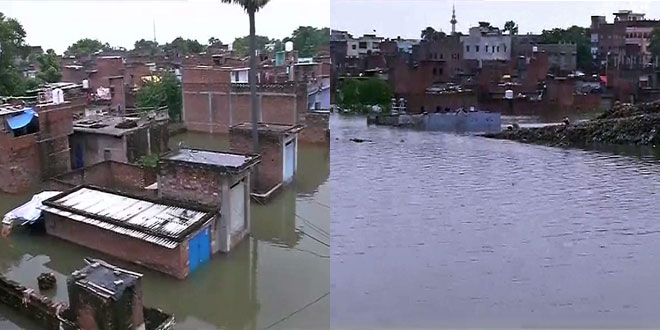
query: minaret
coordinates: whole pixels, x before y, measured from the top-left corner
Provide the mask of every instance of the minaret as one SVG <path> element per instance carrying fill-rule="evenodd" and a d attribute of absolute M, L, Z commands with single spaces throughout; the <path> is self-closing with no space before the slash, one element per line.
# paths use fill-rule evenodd
<path fill-rule="evenodd" d="M 455 14 L 455 5 L 453 5 L 452 8 L 452 20 L 451 18 L 450 22 L 452 25 L 452 35 L 456 34 L 456 30 L 455 27 L 457 22 Z"/>

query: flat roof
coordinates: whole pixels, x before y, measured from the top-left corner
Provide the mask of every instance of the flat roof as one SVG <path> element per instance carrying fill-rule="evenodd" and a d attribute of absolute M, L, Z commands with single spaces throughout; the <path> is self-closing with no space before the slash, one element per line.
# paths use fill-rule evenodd
<path fill-rule="evenodd" d="M 303 125 L 294 124 L 266 123 L 259 123 L 258 130 L 262 132 L 267 132 L 285 134 L 292 134 L 300 132 L 303 128 Z M 246 130 L 252 130 L 252 123 L 248 122 L 243 123 L 237 124 L 231 127 L 231 129 Z"/>
<path fill-rule="evenodd" d="M 214 212 L 181 207 L 108 191 L 97 187 L 81 186 L 53 197 L 43 202 L 43 211 L 61 216 L 71 220 L 94 226 L 123 235 L 142 240 L 168 248 L 175 248 L 189 234 L 214 216 Z"/>
<path fill-rule="evenodd" d="M 183 148 L 169 152 L 161 156 L 161 159 L 167 161 L 174 161 L 209 166 L 226 170 L 232 172 L 239 172 L 248 168 L 256 164 L 260 161 L 260 156 L 255 154 L 245 154 L 230 152 L 222 152 L 198 149 Z"/>
<path fill-rule="evenodd" d="M 143 275 L 139 273 L 129 271 L 109 264 L 102 260 L 94 259 L 87 261 L 89 264 L 81 270 L 74 271 L 71 275 L 77 285 L 93 292 L 107 299 L 110 298 L 115 299 L 119 298 L 124 291 L 135 284 Z"/>
<path fill-rule="evenodd" d="M 74 132 L 88 133 L 109 135 L 119 137 L 125 135 L 141 128 L 147 123 L 166 119 L 166 115 L 157 113 L 155 118 L 149 118 L 137 115 L 135 116 L 124 116 L 102 115 L 93 115 L 74 121 L 73 126 Z M 120 128 L 115 126 L 128 121 L 134 121 L 137 126 L 126 126 L 126 128 Z"/>

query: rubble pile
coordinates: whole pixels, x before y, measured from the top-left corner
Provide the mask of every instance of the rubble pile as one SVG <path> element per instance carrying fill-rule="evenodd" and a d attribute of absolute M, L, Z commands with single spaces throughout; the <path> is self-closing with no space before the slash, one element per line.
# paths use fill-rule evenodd
<path fill-rule="evenodd" d="M 558 146 L 565 146 L 577 144 L 613 144 L 636 145 L 660 145 L 660 101 L 636 105 L 616 103 L 610 110 L 593 120 L 574 124 L 566 124 L 532 128 L 509 129 L 499 133 L 483 135 L 490 138 L 514 140 L 529 143 L 537 143 Z"/>

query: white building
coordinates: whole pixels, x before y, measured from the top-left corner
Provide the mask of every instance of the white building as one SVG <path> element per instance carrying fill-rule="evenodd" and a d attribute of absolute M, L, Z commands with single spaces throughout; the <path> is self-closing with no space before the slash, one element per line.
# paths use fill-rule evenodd
<path fill-rule="evenodd" d="M 366 34 L 359 38 L 355 39 L 351 38 L 347 39 L 347 57 L 357 57 L 374 53 L 380 53 L 380 44 L 383 40 L 383 38 L 372 34 Z"/>
<path fill-rule="evenodd" d="M 469 36 L 461 36 L 460 40 L 462 45 L 465 60 L 478 60 L 480 68 L 483 61 L 496 60 L 501 60 L 508 61 L 511 57 L 511 35 L 505 35 L 497 28 L 489 26 L 480 22 L 480 26 L 469 28 Z"/>

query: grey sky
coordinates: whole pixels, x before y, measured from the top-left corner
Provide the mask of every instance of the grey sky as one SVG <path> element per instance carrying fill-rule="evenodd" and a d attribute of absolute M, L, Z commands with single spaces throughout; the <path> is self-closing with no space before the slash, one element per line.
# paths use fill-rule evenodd
<path fill-rule="evenodd" d="M 331 0 L 331 25 L 333 29 L 347 30 L 355 36 L 375 31 L 378 35 L 388 37 L 419 38 L 422 29 L 428 26 L 447 32 L 451 31 L 450 17 L 453 3 L 456 7 L 457 30 L 466 33 L 470 26 L 475 26 L 480 21 L 488 21 L 501 28 L 507 20 L 514 20 L 519 26 L 519 33 L 539 33 L 544 29 L 559 27 L 565 28 L 574 25 L 586 27 L 590 26 L 590 16 L 595 15 L 607 16 L 609 23 L 614 19 L 612 13 L 622 8 L 647 13 L 646 17 L 652 19 L 660 19 L 660 1 L 568 1 L 564 0 L 516 1 L 482 0 L 477 1 L 458 0 L 454 1 L 442 0 Z"/>
<path fill-rule="evenodd" d="M 132 48 L 134 41 L 141 39 L 153 40 L 153 21 L 155 18 L 157 42 L 162 43 L 168 42 L 179 36 L 198 40 L 205 44 L 211 35 L 228 44 L 236 37 L 247 35 L 249 31 L 248 17 L 239 6 L 223 4 L 218 0 L 176 0 L 154 1 L 53 1 L 49 0 L 33 1 L 0 1 L 0 12 L 21 22 L 27 34 L 26 41 L 32 45 L 41 45 L 44 49 L 53 48 L 60 54 L 73 42 L 86 37 L 99 39 L 112 45 Z M 328 27 L 330 23 L 329 10 L 330 0 L 271 0 L 269 4 L 257 14 L 256 23 L 257 34 L 275 38 L 282 38 L 290 35 L 293 30 L 299 26 Z"/>

